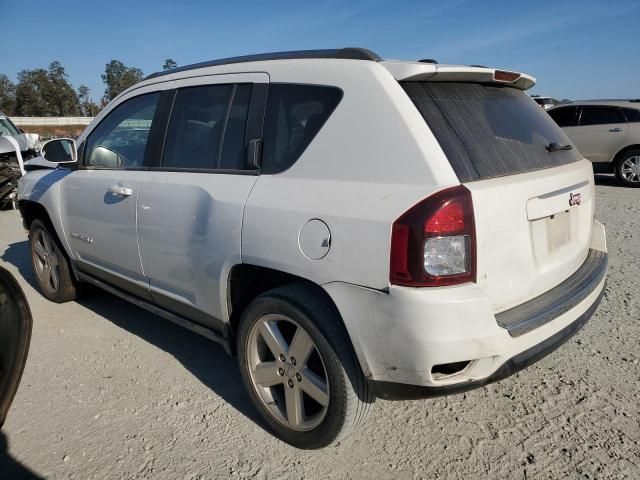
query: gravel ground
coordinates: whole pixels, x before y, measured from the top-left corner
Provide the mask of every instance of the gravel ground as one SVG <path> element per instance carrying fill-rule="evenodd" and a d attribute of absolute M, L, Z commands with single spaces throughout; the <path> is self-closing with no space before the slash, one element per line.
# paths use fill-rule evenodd
<path fill-rule="evenodd" d="M 609 281 L 603 302 L 589 324 L 558 351 L 528 369 L 504 381 L 466 394 L 431 400 L 406 402 L 377 402 L 367 425 L 337 446 L 318 451 L 299 451 L 277 440 L 263 429 L 245 394 L 235 362 L 209 341 L 100 291 L 79 302 L 59 305 L 48 302 L 36 292 L 29 262 L 26 235 L 15 212 L 0 212 L 0 264 L 17 275 L 26 292 L 35 318 L 30 355 L 21 386 L 4 429 L 10 457 L 0 458 L 0 477 L 16 478 L 15 463 L 42 477 L 53 478 L 352 478 L 374 479 L 395 478 L 640 478 L 640 323 L 640 261 L 640 189 L 620 188 L 611 177 L 601 176 L 597 188 L 597 218 L 607 225 L 610 259 Z"/>

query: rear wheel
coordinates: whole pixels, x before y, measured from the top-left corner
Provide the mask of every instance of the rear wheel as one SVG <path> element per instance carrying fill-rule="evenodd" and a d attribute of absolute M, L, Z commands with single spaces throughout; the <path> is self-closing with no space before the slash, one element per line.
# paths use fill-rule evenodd
<path fill-rule="evenodd" d="M 310 449 L 323 447 L 339 440 L 363 422 L 374 400 L 347 339 L 336 312 L 330 305 L 304 286 L 296 285 L 273 290 L 256 298 L 243 314 L 238 334 L 238 358 L 243 379 L 252 401 L 264 419 L 279 438 L 296 447 Z"/>
<path fill-rule="evenodd" d="M 69 263 L 56 237 L 50 231 L 46 224 L 37 218 L 31 223 L 29 231 L 29 238 L 33 271 L 42 294 L 51 301 L 58 303 L 62 303 L 76 299 L 77 294 L 76 286 L 72 276 Z"/>
<path fill-rule="evenodd" d="M 616 175 L 619 181 L 625 185 L 631 187 L 640 187 L 640 150 L 631 150 L 624 153 L 616 162 Z"/>

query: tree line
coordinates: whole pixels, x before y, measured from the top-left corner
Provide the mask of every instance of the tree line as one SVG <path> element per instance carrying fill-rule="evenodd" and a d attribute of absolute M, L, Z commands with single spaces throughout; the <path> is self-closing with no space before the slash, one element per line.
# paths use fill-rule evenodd
<path fill-rule="evenodd" d="M 0 73 L 0 111 L 10 116 L 94 116 L 111 100 L 123 91 L 142 80 L 144 76 L 143 71 L 139 68 L 127 66 L 118 60 L 112 60 L 105 65 L 105 72 L 100 76 L 105 85 L 104 94 L 96 104 L 90 96 L 90 89 L 85 85 L 81 85 L 76 89 L 69 83 L 68 75 L 60 62 L 54 60 L 47 69 L 39 68 L 21 70 L 17 76 L 17 83 L 12 82 L 7 75 Z M 177 63 L 171 58 L 165 60 L 163 69 L 166 70 L 177 67 Z"/>

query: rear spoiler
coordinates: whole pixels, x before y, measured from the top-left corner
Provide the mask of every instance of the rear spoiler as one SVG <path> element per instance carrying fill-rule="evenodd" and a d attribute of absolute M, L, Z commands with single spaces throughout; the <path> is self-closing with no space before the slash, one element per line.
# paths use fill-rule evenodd
<path fill-rule="evenodd" d="M 522 90 L 526 90 L 534 86 L 536 82 L 535 78 L 527 74 L 483 67 L 442 65 L 413 62 L 381 61 L 381 64 L 399 81 L 435 81 L 458 82 L 491 83 L 510 86 Z"/>

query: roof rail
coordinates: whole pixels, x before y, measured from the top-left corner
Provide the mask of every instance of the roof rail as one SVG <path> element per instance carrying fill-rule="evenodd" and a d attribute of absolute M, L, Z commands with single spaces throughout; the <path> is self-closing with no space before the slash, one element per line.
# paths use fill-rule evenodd
<path fill-rule="evenodd" d="M 299 59 L 342 59 L 365 60 L 378 62 L 382 60 L 377 54 L 367 49 L 361 48 L 344 48 L 340 49 L 330 49 L 308 50 L 276 52 L 225 58 L 188 65 L 150 74 L 144 79 L 146 80 L 170 74 L 201 68 L 231 64 L 272 60 Z"/>

